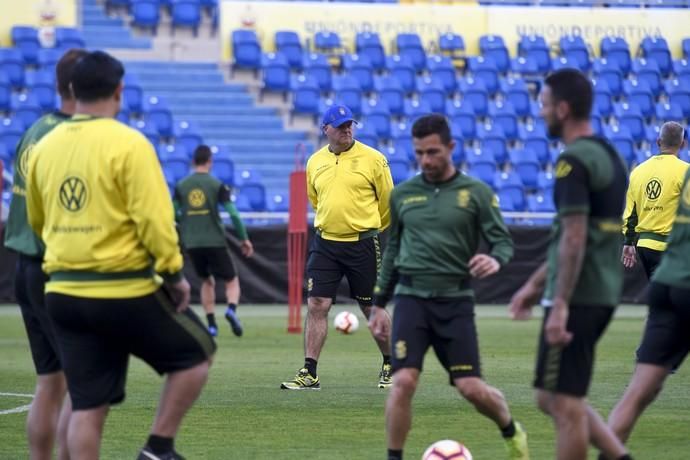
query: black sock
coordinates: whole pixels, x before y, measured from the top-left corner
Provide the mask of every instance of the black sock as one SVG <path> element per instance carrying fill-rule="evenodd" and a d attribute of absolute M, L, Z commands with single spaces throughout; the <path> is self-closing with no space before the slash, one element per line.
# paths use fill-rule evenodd
<path fill-rule="evenodd" d="M 389 355 L 383 355 L 383 365 L 390 365 L 391 363 L 391 356 Z"/>
<path fill-rule="evenodd" d="M 317 375 L 317 361 L 311 358 L 305 358 L 305 362 L 304 366 L 308 371 L 311 376 L 316 377 Z"/>
<path fill-rule="evenodd" d="M 617 460 L 633 460 L 632 456 L 628 453 L 618 458 Z"/>
<path fill-rule="evenodd" d="M 228 303 L 228 308 L 234 312 L 236 312 L 237 306 L 236 304 L 232 303 Z"/>
<path fill-rule="evenodd" d="M 206 315 L 207 323 L 209 327 L 217 327 L 217 326 L 214 313 L 210 313 Z"/>
<path fill-rule="evenodd" d="M 403 453 L 402 449 L 398 450 L 390 449 L 388 449 L 388 455 L 387 459 L 390 460 L 402 460 L 403 458 Z"/>
<path fill-rule="evenodd" d="M 147 445 L 152 451 L 156 455 L 164 454 L 172 451 L 174 442 L 173 438 L 162 437 L 153 434 L 148 437 Z"/>
<path fill-rule="evenodd" d="M 514 436 L 516 431 L 515 425 L 513 420 L 512 417 L 508 425 L 502 428 L 501 429 L 501 433 L 504 438 L 510 438 Z"/>
<path fill-rule="evenodd" d="M 606 456 L 602 453 L 601 452 L 597 458 L 597 460 L 608 460 Z"/>

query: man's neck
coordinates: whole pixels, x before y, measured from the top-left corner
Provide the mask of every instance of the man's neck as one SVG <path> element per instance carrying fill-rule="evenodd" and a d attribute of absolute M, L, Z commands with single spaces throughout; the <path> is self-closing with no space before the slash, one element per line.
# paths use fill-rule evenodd
<path fill-rule="evenodd" d="M 679 150 L 675 150 L 672 148 L 671 148 L 660 146 L 660 154 L 671 155 L 673 155 L 677 157 L 679 154 Z"/>
<path fill-rule="evenodd" d="M 62 98 L 61 103 L 59 110 L 62 113 L 68 115 L 73 115 L 76 111 L 76 101 L 72 99 L 63 99 Z"/>
<path fill-rule="evenodd" d="M 96 117 L 106 117 L 113 118 L 117 112 L 113 107 L 113 103 L 109 100 L 102 100 L 104 101 L 87 102 L 76 101 L 75 114 L 81 114 Z"/>
<path fill-rule="evenodd" d="M 592 128 L 589 120 L 579 120 L 577 121 L 569 121 L 563 128 L 563 133 L 562 140 L 566 145 L 570 144 L 579 138 L 583 137 L 592 136 L 593 134 Z"/>
<path fill-rule="evenodd" d="M 194 167 L 194 171 L 197 173 L 204 173 L 208 174 L 210 171 L 210 167 L 206 165 L 202 165 L 200 166 L 196 166 Z"/>
<path fill-rule="evenodd" d="M 342 153 L 349 150 L 353 147 L 354 143 L 354 139 L 350 144 L 344 146 L 340 145 L 337 145 L 329 144 L 328 148 L 330 152 L 331 152 L 337 155 L 338 154 Z"/>

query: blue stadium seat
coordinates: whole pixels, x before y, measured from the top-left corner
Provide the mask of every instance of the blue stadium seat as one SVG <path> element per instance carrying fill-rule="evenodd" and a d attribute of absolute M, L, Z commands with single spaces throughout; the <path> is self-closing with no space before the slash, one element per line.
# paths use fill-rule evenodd
<path fill-rule="evenodd" d="M 524 185 L 520 176 L 514 171 L 508 172 L 497 172 L 494 177 L 494 181 L 493 186 L 497 193 L 499 199 L 499 203 L 504 202 L 506 198 L 510 200 L 512 206 L 511 210 L 518 211 L 523 211 L 526 206 Z"/>
<path fill-rule="evenodd" d="M 622 94 L 623 84 L 623 77 L 621 71 L 614 69 L 602 69 L 598 71 L 594 69 L 593 75 L 595 82 L 605 82 L 609 93 L 614 97 L 618 97 Z"/>
<path fill-rule="evenodd" d="M 553 192 L 555 184 L 555 178 L 552 172 L 548 171 L 541 171 L 538 176 L 537 183 L 538 189 L 542 195 L 547 196 L 553 198 Z"/>
<path fill-rule="evenodd" d="M 337 54 L 342 52 L 342 45 L 340 37 L 336 32 L 328 31 L 320 31 L 315 33 L 313 42 L 315 50 L 321 52 L 329 54 Z"/>
<path fill-rule="evenodd" d="M 597 114 L 608 118 L 612 113 L 613 109 L 613 98 L 611 93 L 605 80 L 594 80 L 593 83 L 594 97 L 592 111 Z"/>
<path fill-rule="evenodd" d="M 14 152 L 15 152 L 19 142 L 25 131 L 25 127 L 20 119 L 4 119 L 0 125 L 0 144 L 4 144 L 5 147 L 10 156 L 14 156 Z"/>
<path fill-rule="evenodd" d="M 214 155 L 213 160 L 213 174 L 222 182 L 233 187 L 234 183 L 234 164 L 229 155 L 219 152 Z"/>
<path fill-rule="evenodd" d="M 24 126 L 28 127 L 35 123 L 43 115 L 44 111 L 43 107 L 32 97 L 28 97 L 26 101 L 24 102 L 14 110 L 14 117 L 22 122 Z"/>
<path fill-rule="evenodd" d="M 360 142 L 373 148 L 378 148 L 379 138 L 375 126 L 370 124 L 363 121 L 359 121 L 361 122 L 357 125 L 354 137 Z"/>
<path fill-rule="evenodd" d="M 257 212 L 264 212 L 267 208 L 265 187 L 259 183 L 250 183 L 243 183 L 239 188 L 238 197 L 244 197 L 248 202 L 250 211 Z"/>
<path fill-rule="evenodd" d="M 467 68 L 475 80 L 482 81 L 486 89 L 490 95 L 494 95 L 499 90 L 499 70 L 493 58 L 481 56 L 467 58 Z"/>
<path fill-rule="evenodd" d="M 683 58 L 687 59 L 690 58 L 690 38 L 686 38 L 682 40 L 681 45 L 682 50 Z"/>
<path fill-rule="evenodd" d="M 577 65 L 577 68 L 585 72 L 589 70 L 590 66 L 589 52 L 586 44 L 581 36 L 571 35 L 565 35 L 560 38 L 559 43 L 561 54 L 567 58 L 570 63 Z"/>
<path fill-rule="evenodd" d="M 428 105 L 431 112 L 445 114 L 446 98 L 446 93 L 442 83 L 434 80 L 428 76 L 417 79 L 419 80 L 417 84 L 419 95 L 419 99 Z"/>
<path fill-rule="evenodd" d="M 660 124 L 656 124 L 647 125 L 645 129 L 645 134 L 647 143 L 649 144 L 652 149 L 657 149 L 656 142 L 659 136 L 660 130 Z"/>
<path fill-rule="evenodd" d="M 566 68 L 570 68 L 579 69 L 578 63 L 575 58 L 564 56 L 559 56 L 552 59 L 551 63 L 551 67 L 553 71 L 555 71 Z"/>
<path fill-rule="evenodd" d="M 553 195 L 549 193 L 544 193 L 546 194 L 539 193 L 527 197 L 527 210 L 530 212 L 535 212 L 544 213 L 549 212 L 551 213 L 556 211 L 555 205 L 553 199 Z"/>
<path fill-rule="evenodd" d="M 632 104 L 636 104 L 640 109 L 642 116 L 646 118 L 651 118 L 654 114 L 654 95 L 644 80 L 625 80 L 623 87 L 623 92 L 628 102 Z"/>
<path fill-rule="evenodd" d="M 502 36 L 493 34 L 488 34 L 479 36 L 479 47 L 481 52 L 487 49 L 496 48 L 506 48 L 505 42 Z"/>
<path fill-rule="evenodd" d="M 27 26 L 17 25 L 12 27 L 10 32 L 12 43 L 16 45 L 20 40 L 29 39 L 38 41 L 38 33 L 37 29 L 33 26 Z"/>
<path fill-rule="evenodd" d="M 416 91 L 416 71 L 408 56 L 402 55 L 394 55 L 387 57 L 386 62 L 387 68 L 391 76 L 395 77 L 401 83 L 403 90 L 407 93 L 411 93 Z"/>
<path fill-rule="evenodd" d="M 488 124 L 479 124 L 477 130 L 477 138 L 482 149 L 491 152 L 494 158 L 498 164 L 503 164 L 507 159 L 507 139 L 500 125 L 494 125 L 486 123 Z"/>
<path fill-rule="evenodd" d="M 429 69 L 431 78 L 437 81 L 441 82 L 447 94 L 452 94 L 456 92 L 457 88 L 457 81 L 455 68 L 452 63 L 449 57 L 436 55 L 428 58 L 427 65 Z"/>
<path fill-rule="evenodd" d="M 509 152 L 509 158 L 513 168 L 520 178 L 525 187 L 532 189 L 536 189 L 538 176 L 541 169 L 541 165 L 535 152 L 527 149 L 517 149 Z"/>
<path fill-rule="evenodd" d="M 283 54 L 286 58 L 291 69 L 296 70 L 301 70 L 303 65 L 303 49 L 298 35 L 295 31 L 281 30 L 275 32 L 275 37 L 274 35 L 276 51 Z"/>
<path fill-rule="evenodd" d="M 0 143 L 0 161 L 4 166 L 6 171 L 11 172 L 11 168 L 13 161 L 14 152 L 10 152 L 4 143 Z M 5 187 L 9 186 L 9 181 L 5 181 Z"/>
<path fill-rule="evenodd" d="M 280 92 L 285 93 L 290 90 L 290 68 L 286 57 L 281 53 L 265 53 L 262 59 L 263 83 L 262 91 Z"/>
<path fill-rule="evenodd" d="M 590 118 L 590 122 L 592 129 L 594 135 L 601 136 L 603 132 L 603 123 L 601 117 L 597 115 L 591 115 Z"/>
<path fill-rule="evenodd" d="M 21 52 L 25 63 L 32 65 L 36 65 L 38 62 L 38 51 L 41 47 L 38 38 L 37 29 L 31 26 L 14 26 L 11 30 L 11 36 L 13 45 Z"/>
<path fill-rule="evenodd" d="M 22 54 L 18 49 L 10 48 L 0 48 L 0 73 L 5 73 L 9 79 L 9 83 L 15 88 L 22 88 L 25 84 L 25 77 L 24 60 Z"/>
<path fill-rule="evenodd" d="M 690 74 L 690 61 L 685 58 L 681 59 L 673 60 L 673 73 L 677 78 L 681 75 L 685 75 Z"/>
<path fill-rule="evenodd" d="M 422 116 L 432 113 L 431 107 L 429 105 L 425 100 L 406 99 L 404 105 L 404 113 L 409 122 L 412 123 L 417 119 Z"/>
<path fill-rule="evenodd" d="M 267 194 L 268 199 L 267 202 L 267 210 L 271 212 L 289 212 L 289 197 L 284 191 L 280 190 L 274 191 L 268 191 Z"/>
<path fill-rule="evenodd" d="M 339 102 L 348 107 L 352 110 L 353 114 L 357 117 L 362 114 L 362 90 L 358 80 L 348 75 L 344 75 L 335 78 L 333 82 L 334 89 L 336 93 L 336 98 Z"/>
<path fill-rule="evenodd" d="M 167 107 L 161 106 L 155 106 L 148 109 L 145 113 L 145 121 L 154 125 L 159 135 L 163 137 L 169 137 L 173 136 L 173 129 L 174 125 L 172 112 Z"/>
<path fill-rule="evenodd" d="M 438 43 L 439 45 L 439 49 L 443 55 L 453 58 L 461 57 L 465 51 L 465 43 L 462 36 L 451 32 L 447 32 L 439 35 Z"/>
<path fill-rule="evenodd" d="M 420 38 L 416 33 L 401 33 L 396 36 L 396 48 L 399 55 L 407 58 L 416 72 L 420 72 L 426 69 L 427 57 Z"/>
<path fill-rule="evenodd" d="M 160 144 L 161 137 L 156 126 L 154 122 L 146 119 L 136 120 L 137 119 L 130 121 L 130 126 L 135 129 L 141 132 L 149 141 L 154 146 Z"/>
<path fill-rule="evenodd" d="M 37 57 L 38 63 L 42 69 L 52 71 L 57 63 L 60 59 L 62 57 L 63 51 L 59 49 L 51 48 L 43 48 L 39 49 Z"/>
<path fill-rule="evenodd" d="M 467 77 L 459 80 L 459 91 L 462 95 L 463 101 L 469 102 L 474 109 L 476 115 L 483 117 L 487 115 L 488 109 L 489 94 L 483 81 L 471 77 Z"/>
<path fill-rule="evenodd" d="M 312 78 L 316 81 L 319 87 L 321 92 L 330 92 L 332 89 L 332 72 L 326 55 L 319 53 L 308 53 L 304 55 L 303 66 L 305 76 Z"/>
<path fill-rule="evenodd" d="M 355 49 L 358 54 L 366 56 L 369 60 L 373 69 L 378 71 L 384 69 L 386 64 L 386 55 L 379 36 L 377 33 L 367 32 L 357 32 L 355 39 Z"/>
<path fill-rule="evenodd" d="M 175 29 L 179 27 L 186 27 L 191 28 L 195 37 L 198 35 L 198 30 L 201 20 L 201 6 L 198 0 L 175 0 L 172 5 L 172 32 L 174 33 Z"/>
<path fill-rule="evenodd" d="M 646 36 L 648 37 L 643 38 L 640 44 L 640 48 L 644 57 L 648 60 L 655 61 L 662 76 L 668 77 L 672 69 L 672 62 L 670 50 L 666 41 L 663 37 Z"/>
<path fill-rule="evenodd" d="M 56 47 L 64 49 L 77 48 L 85 48 L 85 42 L 79 29 L 68 27 L 56 27 L 55 29 Z"/>
<path fill-rule="evenodd" d="M 409 161 L 405 160 L 389 160 L 389 166 L 394 185 L 396 185 L 406 180 L 410 177 L 412 172 L 411 170 Z"/>
<path fill-rule="evenodd" d="M 130 5 L 130 13 L 133 19 L 132 24 L 136 27 L 143 29 L 151 29 L 155 35 L 160 21 L 160 6 L 158 0 L 137 0 Z"/>
<path fill-rule="evenodd" d="M 363 105 L 364 124 L 372 127 L 378 138 L 386 140 L 391 139 L 391 125 L 390 121 L 391 117 L 391 113 L 389 108 L 385 101 L 381 100 L 376 100 L 370 99 L 367 103 Z"/>
<path fill-rule="evenodd" d="M 531 58 L 536 64 L 538 72 L 545 73 L 551 69 L 551 60 L 549 48 L 543 36 L 539 35 L 521 35 L 518 44 L 518 55 L 527 58 Z"/>
<path fill-rule="evenodd" d="M 639 58 L 632 61 L 632 71 L 636 79 L 645 81 L 656 98 L 660 95 L 662 88 L 661 75 L 658 64 L 654 61 L 643 58 Z"/>
<path fill-rule="evenodd" d="M 498 72 L 503 73 L 508 72 L 510 65 L 510 58 L 507 47 L 506 47 L 502 37 L 497 35 L 482 35 L 479 40 L 480 55 L 486 58 L 492 60 Z"/>
<path fill-rule="evenodd" d="M 301 75 L 292 80 L 292 109 L 293 113 L 317 116 L 319 112 L 320 92 L 321 90 L 316 80 L 312 77 Z"/>
<path fill-rule="evenodd" d="M 29 87 L 30 91 L 30 96 L 34 99 L 44 112 L 53 111 L 56 107 L 56 94 L 55 85 L 46 83 L 39 82 L 34 84 Z"/>
<path fill-rule="evenodd" d="M 525 76 L 533 76 L 540 73 L 537 62 L 533 57 L 525 56 L 519 56 L 511 60 L 510 68 L 511 72 Z"/>
<path fill-rule="evenodd" d="M 454 101 L 448 101 L 446 105 L 446 112 L 449 118 L 452 132 L 466 140 L 472 140 L 476 139 L 476 118 L 473 108 L 469 102 L 456 100 Z"/>
<path fill-rule="evenodd" d="M 174 180 L 174 182 L 178 182 L 189 174 L 190 170 L 190 163 L 189 159 L 186 155 L 179 153 L 175 153 L 162 158 L 161 159 L 161 163 L 165 172 L 165 176 Z"/>
<path fill-rule="evenodd" d="M 604 135 L 615 148 L 628 165 L 632 164 L 635 158 L 635 152 L 634 141 L 627 127 L 623 126 L 612 126 L 604 128 Z"/>
<path fill-rule="evenodd" d="M 125 79 L 123 91 L 123 105 L 130 111 L 134 113 L 141 113 L 143 109 L 144 97 L 143 92 L 143 88 L 140 86 L 135 78 L 126 76 Z"/>
<path fill-rule="evenodd" d="M 351 76 L 356 79 L 359 83 L 362 91 L 366 93 L 373 91 L 374 87 L 374 69 L 368 56 L 355 54 L 347 54 L 342 56 L 342 65 L 346 74 Z"/>
<path fill-rule="evenodd" d="M 234 181 L 234 185 L 240 187 L 244 186 L 245 184 L 258 183 L 262 183 L 262 177 L 260 171 L 252 167 L 244 167 L 242 168 L 237 168 L 235 171 Z"/>
<path fill-rule="evenodd" d="M 497 100 L 489 104 L 488 114 L 494 125 L 500 126 L 507 140 L 512 141 L 517 140 L 518 136 L 518 119 L 515 110 L 510 102 Z"/>
<path fill-rule="evenodd" d="M 404 108 L 405 92 L 399 80 L 394 75 L 375 78 L 375 85 L 379 98 L 386 103 L 392 115 L 399 116 L 404 115 Z"/>
<path fill-rule="evenodd" d="M 632 102 L 623 102 L 614 104 L 614 114 L 620 126 L 626 128 L 632 138 L 636 142 L 641 142 L 645 137 L 645 130 L 644 132 L 645 123 L 639 106 Z"/>
<path fill-rule="evenodd" d="M 196 131 L 192 130 L 186 130 L 182 132 L 175 135 L 175 143 L 185 148 L 187 152 L 193 153 L 198 146 L 203 144 L 203 139 L 201 135 Z"/>
<path fill-rule="evenodd" d="M 521 129 L 521 136 L 523 136 L 523 145 L 525 150 L 534 152 L 539 162 L 543 166 L 545 166 L 551 162 L 549 142 L 545 134 L 538 132 L 538 129 L 533 125 L 526 125 L 522 131 Z"/>
<path fill-rule="evenodd" d="M 517 115 L 521 117 L 525 117 L 529 116 L 531 112 L 530 107 L 530 96 L 525 81 L 521 78 L 514 78 L 510 77 L 501 80 L 500 85 L 500 90 L 504 95 L 507 100 L 511 103 Z"/>
<path fill-rule="evenodd" d="M 656 106 L 656 116 L 657 120 L 664 122 L 671 121 L 676 121 L 682 123 L 684 122 L 683 112 L 680 106 L 667 103 L 668 102 L 659 102 Z"/>
<path fill-rule="evenodd" d="M 491 151 L 476 148 L 466 153 L 466 160 L 468 167 L 468 174 L 482 181 L 491 187 L 493 187 L 494 178 L 496 171 L 496 162 Z"/>
<path fill-rule="evenodd" d="M 623 75 L 627 75 L 631 67 L 631 55 L 629 46 L 625 39 L 621 37 L 606 36 L 601 39 L 600 44 L 600 50 L 601 56 L 606 58 L 607 60 L 615 62 L 617 64 L 617 68 L 621 71 Z"/>
<path fill-rule="evenodd" d="M 234 62 L 234 66 L 238 68 L 251 69 L 256 70 L 260 68 L 262 63 L 262 57 L 261 48 L 255 30 L 239 29 L 232 32 L 232 43 Z"/>
<path fill-rule="evenodd" d="M 668 96 L 669 103 L 680 107 L 685 118 L 690 118 L 690 87 L 683 87 L 677 78 L 672 80 L 668 80 L 665 84 L 665 91 Z"/>

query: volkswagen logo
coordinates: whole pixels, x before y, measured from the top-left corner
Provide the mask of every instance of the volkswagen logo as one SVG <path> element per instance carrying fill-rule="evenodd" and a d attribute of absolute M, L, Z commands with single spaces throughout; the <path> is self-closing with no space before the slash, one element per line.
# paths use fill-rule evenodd
<path fill-rule="evenodd" d="M 65 179 L 60 186 L 59 197 L 59 202 L 65 210 L 76 213 L 82 210 L 86 205 L 88 197 L 88 191 L 85 183 L 82 179 L 72 176 Z"/>

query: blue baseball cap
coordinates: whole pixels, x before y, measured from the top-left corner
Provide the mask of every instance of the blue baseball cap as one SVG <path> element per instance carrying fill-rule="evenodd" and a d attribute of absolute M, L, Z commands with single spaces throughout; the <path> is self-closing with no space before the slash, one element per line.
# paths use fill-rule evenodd
<path fill-rule="evenodd" d="M 321 124 L 322 128 L 328 125 L 331 125 L 336 128 L 349 121 L 354 121 L 356 124 L 356 120 L 354 119 L 352 111 L 346 106 L 342 105 L 333 105 L 327 109 L 323 117 Z"/>

